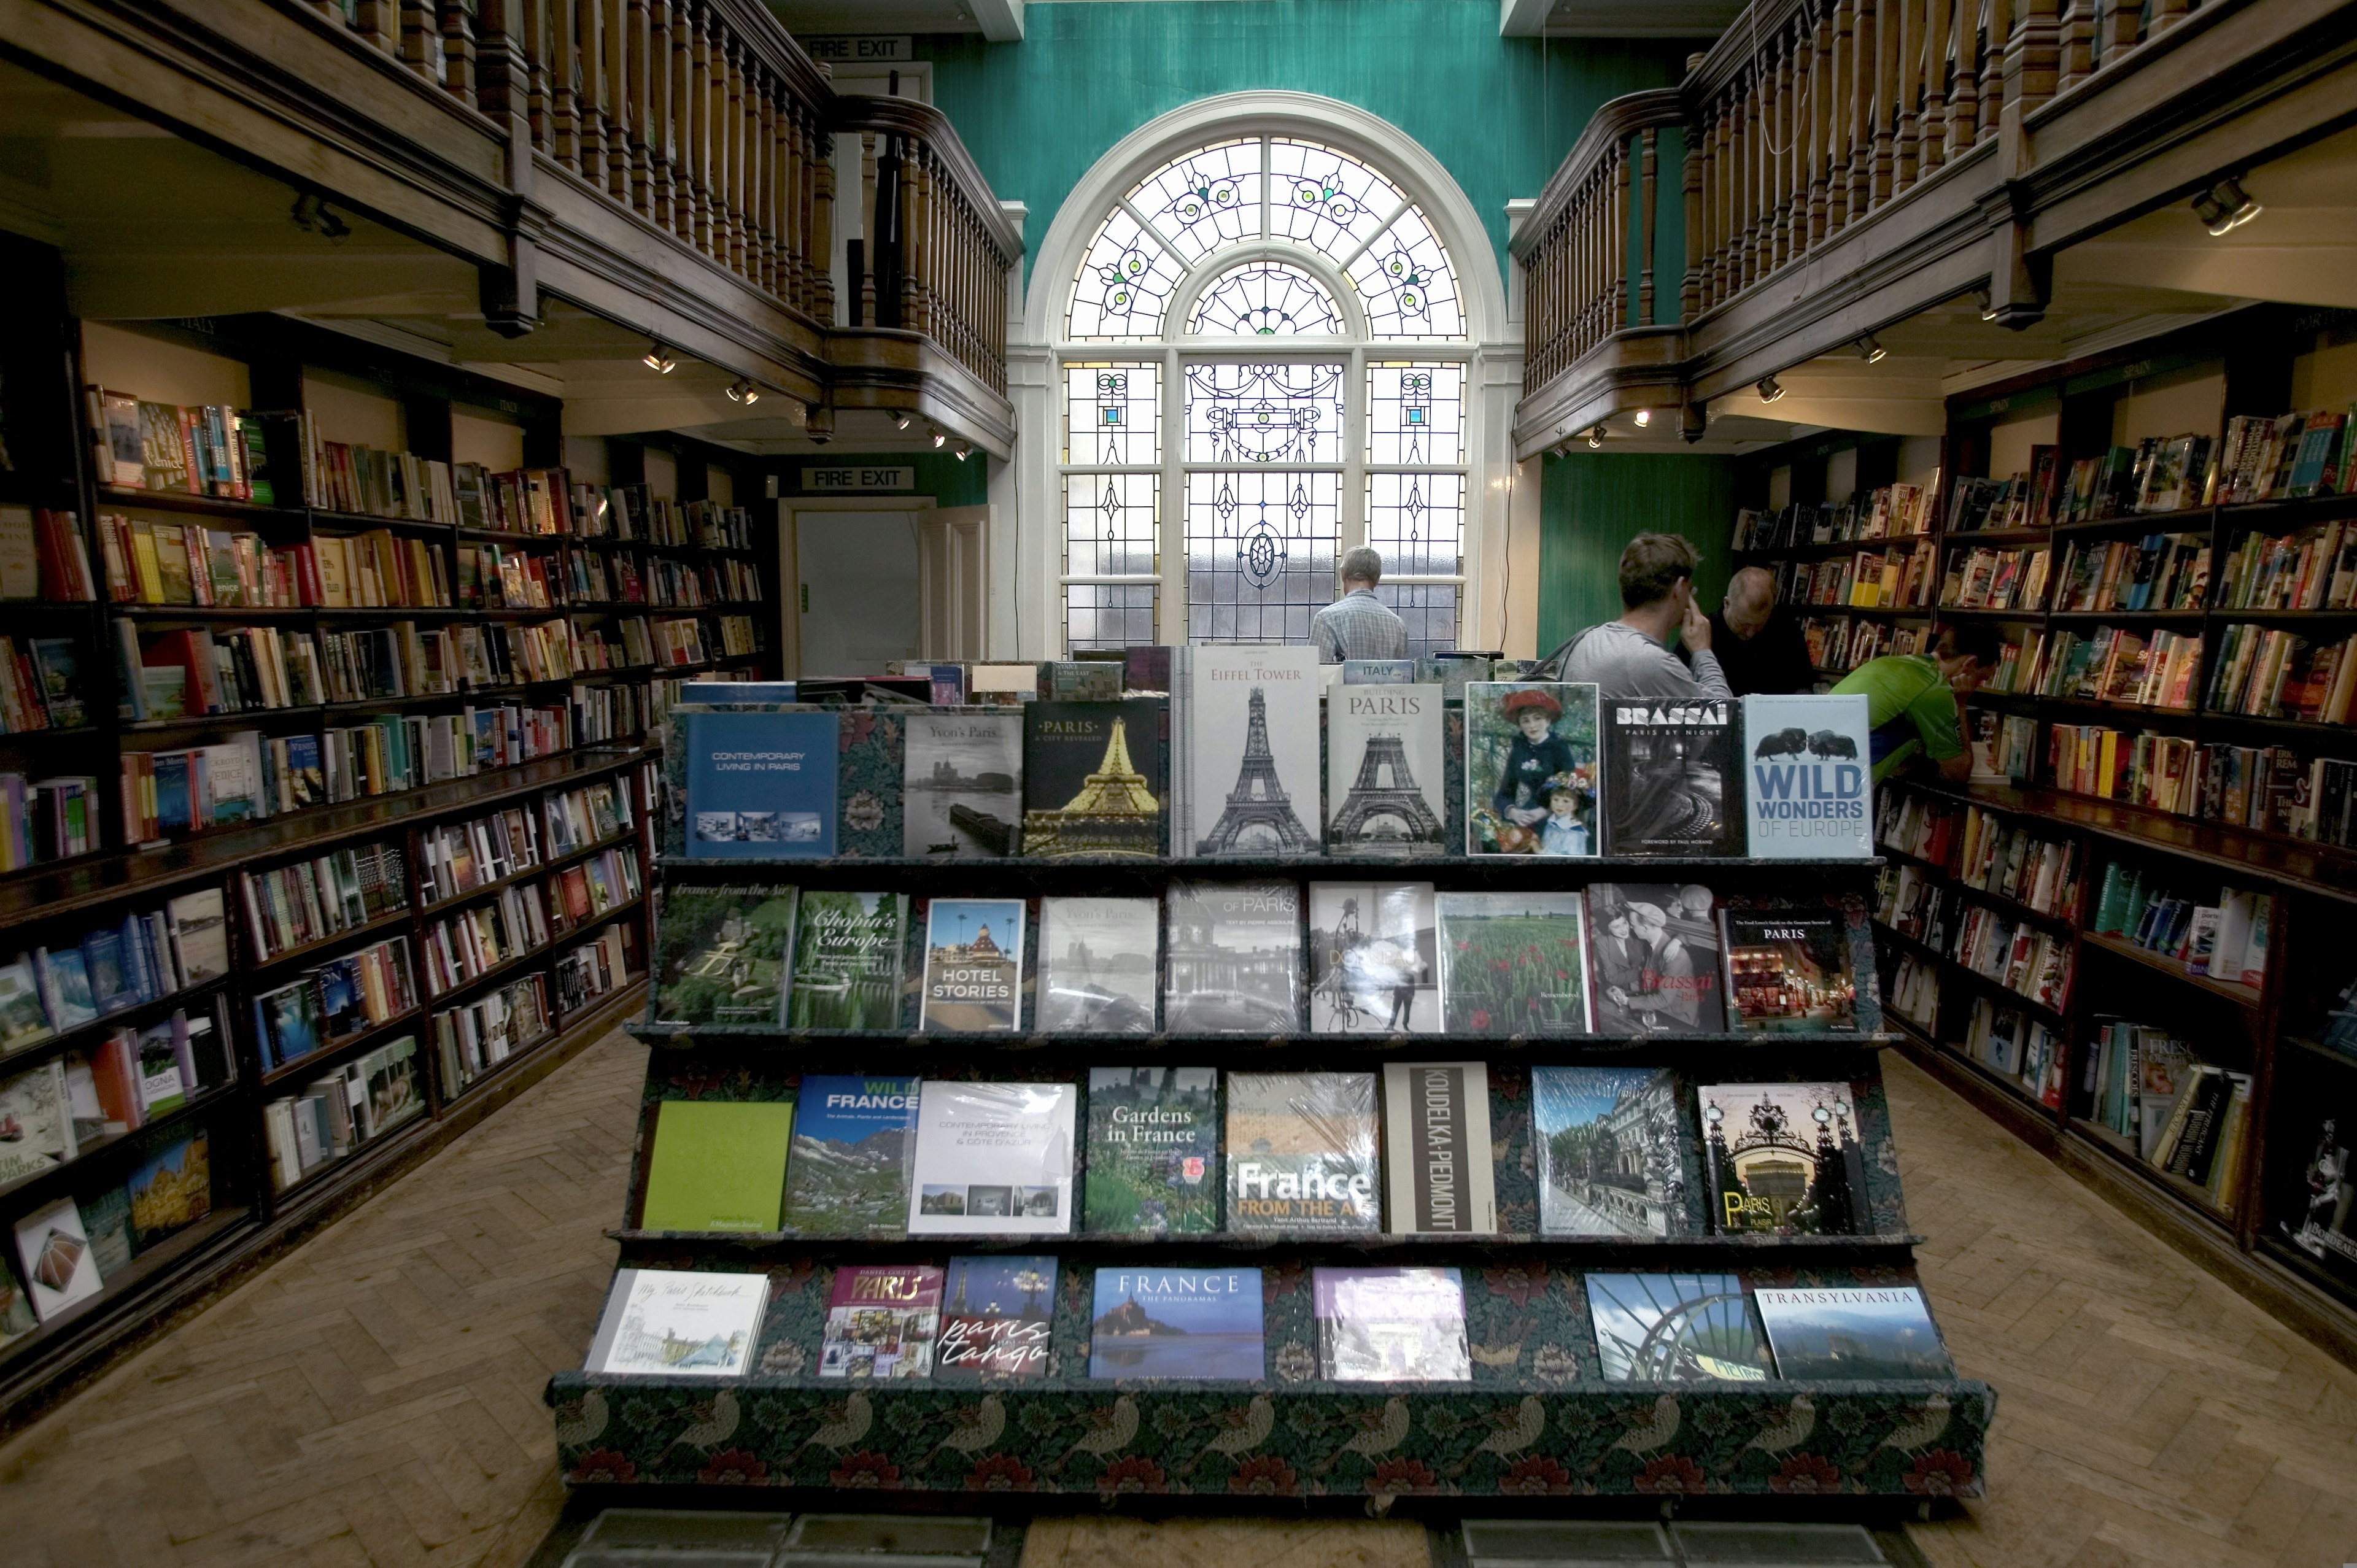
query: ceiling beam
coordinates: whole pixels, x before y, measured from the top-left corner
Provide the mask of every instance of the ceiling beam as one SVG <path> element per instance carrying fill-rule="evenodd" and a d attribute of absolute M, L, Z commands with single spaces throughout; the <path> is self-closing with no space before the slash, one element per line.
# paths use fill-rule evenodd
<path fill-rule="evenodd" d="M 1553 5 L 1553 0 L 1501 0 L 1501 37 L 1539 37 L 1544 35 L 1546 21 Z"/>
<path fill-rule="evenodd" d="M 1024 0 L 969 0 L 971 10 L 985 39 L 991 42 L 1020 42 L 1024 36 Z"/>

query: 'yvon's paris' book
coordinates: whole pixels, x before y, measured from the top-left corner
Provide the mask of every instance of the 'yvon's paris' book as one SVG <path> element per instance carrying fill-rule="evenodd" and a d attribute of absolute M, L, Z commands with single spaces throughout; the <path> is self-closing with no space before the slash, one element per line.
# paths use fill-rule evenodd
<path fill-rule="evenodd" d="M 840 1266 L 834 1274 L 823 1334 L 818 1375 L 822 1378 L 884 1380 L 924 1379 L 931 1369 L 933 1341 L 938 1331 L 943 1272 L 935 1265 Z"/>
<path fill-rule="evenodd" d="M 1226 884 L 1172 882 L 1166 893 L 1167 943 L 1164 964 L 1164 1029 L 1170 1034 L 1226 1032 L 1289 1033 L 1300 1029 L 1300 890 L 1297 884 L 1274 881 Z"/>
<path fill-rule="evenodd" d="M 1213 1233 L 1219 1230 L 1217 1165 L 1217 1069 L 1146 1066 L 1093 1068 L 1090 1069 L 1085 1230 L 1093 1234 L 1146 1236 Z"/>
<path fill-rule="evenodd" d="M 1435 895 L 1432 883 L 1314 883 L 1309 884 L 1310 1027 L 1319 1033 L 1370 1033 L 1435 1032 L 1440 1028 L 1435 926 Z"/>
<path fill-rule="evenodd" d="M 1048 1370 L 1058 1266 L 1053 1255 L 952 1256 L 949 1261 L 933 1366 L 936 1382 L 974 1382 L 996 1378 L 1043 1378 Z"/>
<path fill-rule="evenodd" d="M 1318 650 L 1312 646 L 1213 643 L 1178 649 L 1175 671 L 1178 782 L 1172 842 L 1182 853 L 1212 857 L 1270 857 L 1318 853 L 1320 843 L 1318 746 L 1321 679 Z"/>
<path fill-rule="evenodd" d="M 969 708 L 951 713 L 916 712 L 905 718 L 904 854 L 909 857 L 942 859 L 1005 856 L 1020 850 L 1023 806 L 1021 787 L 1023 736 L 1020 714 Z"/>
<path fill-rule="evenodd" d="M 686 854 L 689 858 L 825 858 L 835 852 L 839 716 L 834 713 L 692 712 L 680 715 L 685 780 Z"/>
<path fill-rule="evenodd" d="M 921 1088 L 919 1079 L 896 1077 L 867 1078 L 806 1074 L 802 1079 L 780 1220 L 782 1229 L 811 1236 L 893 1236 L 905 1232 L 909 1201 L 909 1174 Z"/>
<path fill-rule="evenodd" d="M 1385 1158 L 1390 1204 L 1389 1231 L 1395 1234 L 1489 1235 L 1497 1229 L 1494 1179 L 1491 1161 L 1487 1067 L 1481 1062 L 1387 1064 L 1384 1069 Z"/>
<path fill-rule="evenodd" d="M 1228 1230 L 1241 1233 L 1306 1233 L 1374 1232 L 1379 1230 L 1374 1074 L 1351 1072 L 1231 1073 L 1227 1077 L 1227 1172 Z"/>
<path fill-rule="evenodd" d="M 1157 1018 L 1158 908 L 1150 897 L 1050 897 L 1042 898 L 1035 1027 L 1041 1033 L 1151 1034 Z"/>
<path fill-rule="evenodd" d="M 585 1370 L 602 1373 L 672 1376 L 733 1377 L 744 1375 L 760 1327 L 770 1283 L 767 1274 L 625 1269 L 617 1272 L 604 1314 L 587 1356 Z"/>
<path fill-rule="evenodd" d="M 1830 695 L 1755 695 L 1743 700 L 1748 854 L 1764 858 L 1866 858 L 1874 854 L 1868 702 L 1863 694 Z"/>
<path fill-rule="evenodd" d="M 1599 854 L 1599 690 L 1592 683 L 1469 682 L 1465 688 L 1467 853 L 1588 856 Z"/>
<path fill-rule="evenodd" d="M 1044 1234 L 1071 1232 L 1077 1089 L 1071 1083 L 956 1082 L 937 1079 L 926 1084 L 920 1105 L 909 1228 L 911 1234 Z"/>
<path fill-rule="evenodd" d="M 1605 813 L 1605 853 L 1613 855 L 1738 855 L 1743 853 L 1744 831 L 1730 703 L 1721 701 L 1613 700 L 1603 703 L 1604 753 L 1609 764 Z"/>
<path fill-rule="evenodd" d="M 1101 1268 L 1095 1273 L 1089 1339 L 1091 1380 L 1256 1380 L 1265 1376 L 1263 1284 L 1260 1269 Z"/>

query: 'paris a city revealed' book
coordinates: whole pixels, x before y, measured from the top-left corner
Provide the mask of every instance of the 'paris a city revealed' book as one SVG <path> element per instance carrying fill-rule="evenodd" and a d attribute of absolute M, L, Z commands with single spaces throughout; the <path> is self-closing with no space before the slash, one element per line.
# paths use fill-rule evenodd
<path fill-rule="evenodd" d="M 834 1237 L 898 1236 L 906 1230 L 910 1162 L 922 1082 L 914 1077 L 857 1077 L 806 1074 L 802 1078 L 780 1220 L 781 1228 L 804 1235 Z"/>
<path fill-rule="evenodd" d="M 1865 695 L 1770 695 L 1748 696 L 1743 702 L 1743 756 L 1746 773 L 1747 854 L 1762 858 L 1867 858 L 1874 854 L 1868 702 Z"/>
<path fill-rule="evenodd" d="M 1772 1375 L 1773 1362 L 1738 1276 L 1727 1273 L 1611 1273 L 1590 1272 L 1586 1275 L 1587 1294 L 1604 1380 L 1612 1382 L 1675 1383 L 1707 1380 L 1762 1380 Z"/>
<path fill-rule="evenodd" d="M 188 1225 L 206 1218 L 210 1211 L 210 1138 L 201 1129 L 155 1149 L 135 1168 L 124 1186 L 130 1201 L 131 1236 L 135 1247 L 142 1251 Z"/>
<path fill-rule="evenodd" d="M 1314 1032 L 1375 1034 L 1437 1031 L 1440 1028 L 1435 923 L 1435 894 L 1432 883 L 1314 883 L 1309 884 L 1310 1026 Z"/>
<path fill-rule="evenodd" d="M 1577 891 L 1514 893 L 1440 892 L 1436 898 L 1437 948 L 1445 1031 L 1496 1036 L 1551 1037 L 1585 1035 L 1591 1030 L 1585 899 Z"/>
<path fill-rule="evenodd" d="M 1368 685 L 1345 683 L 1328 690 L 1325 852 L 1332 856 L 1373 858 L 1439 854 L 1447 849 L 1442 688 L 1433 684 Z"/>
<path fill-rule="evenodd" d="M 1609 768 L 1605 790 L 1605 854 L 1615 855 L 1741 855 L 1744 844 L 1741 787 L 1729 702 L 1656 699 L 1605 701 L 1603 748 Z"/>
<path fill-rule="evenodd" d="M 796 1029 L 889 1029 L 899 1026 L 901 1008 L 901 977 L 908 905 L 906 894 L 803 890 L 800 899 L 787 1023 Z"/>
<path fill-rule="evenodd" d="M 1332 1380 L 1353 1382 L 1465 1381 L 1470 1378 L 1461 1276 L 1455 1267 L 1318 1268 L 1312 1274 L 1320 1377 Z"/>
<path fill-rule="evenodd" d="M 793 941 L 797 890 L 791 886 L 706 886 L 672 885 L 662 888 L 658 928 L 660 976 L 649 1021 L 653 1026 L 775 1025 L 781 1022 L 787 964 Z"/>
<path fill-rule="evenodd" d="M 1149 897 L 1048 897 L 1041 901 L 1035 1027 L 1041 1033 L 1151 1034 L 1157 1019 L 1158 908 Z"/>
<path fill-rule="evenodd" d="M 996 1255 L 952 1257 L 949 1260 L 942 1298 L 940 1331 L 934 1352 L 934 1380 L 941 1382 L 973 1382 L 1002 1378 L 1043 1379 L 1048 1371 L 1058 1267 L 1054 1256 Z"/>
<path fill-rule="evenodd" d="M 1539 1183 L 1539 1226 L 1543 1234 L 1577 1236 L 1661 1236 L 1685 1232 L 1687 1227 L 1680 1101 L 1675 1075 L 1670 1069 L 1542 1066 L 1532 1068 L 1531 1089 Z"/>
<path fill-rule="evenodd" d="M 1322 686 L 1318 650 L 1307 644 L 1270 645 L 1209 643 L 1177 650 L 1174 671 L 1178 779 L 1172 844 L 1195 856 L 1264 858 L 1317 853 L 1319 848 L 1319 702 Z"/>
<path fill-rule="evenodd" d="M 911 858 L 990 858 L 1016 854 L 1021 849 L 1023 799 L 1021 787 L 1023 736 L 1020 714 L 974 707 L 947 713 L 917 711 L 905 717 L 904 854 Z"/>
<path fill-rule="evenodd" d="M 1846 1084 L 1802 1082 L 1707 1085 L 1698 1089 L 1714 1229 L 1721 1233 L 1856 1234 L 1868 1230 L 1864 1164 L 1853 1097 Z"/>
<path fill-rule="evenodd" d="M 1910 1379 L 1946 1380 L 1955 1373 L 1918 1286 L 1770 1288 L 1756 1289 L 1753 1295 L 1782 1380 L 1797 1381 L 1848 1381 Z"/>
<path fill-rule="evenodd" d="M 593 1373 L 737 1378 L 746 1373 L 770 1293 L 767 1274 L 622 1268 L 618 1271 L 583 1369 Z"/>
<path fill-rule="evenodd" d="M 920 1026 L 927 1031 L 1012 1031 L 1019 1026 L 1026 906 L 1024 899 L 932 898 L 929 903 L 922 992 L 920 995 Z"/>
<path fill-rule="evenodd" d="M 909 1228 L 911 1234 L 1044 1234 L 1071 1232 L 1077 1092 L 1070 1082 L 1003 1083 L 933 1080 L 926 1084 L 920 1101 Z"/>
<path fill-rule="evenodd" d="M 1587 888 L 1587 916 L 1597 1034 L 1617 1036 L 1723 1032 L 1727 1026 L 1715 899 L 1711 888 L 1699 885 L 1598 884 Z"/>
<path fill-rule="evenodd" d="M 658 1103 L 649 1155 L 640 1229 L 650 1230 L 770 1232 L 778 1229 L 795 1111 L 791 1101 L 737 1101 L 670 1100 Z"/>
<path fill-rule="evenodd" d="M 1163 851 L 1164 808 L 1160 733 L 1166 710 L 1164 698 L 1138 697 L 1114 702 L 1035 701 L 1023 704 L 1023 854 L 1035 856 L 1111 855 L 1156 857 Z"/>
<path fill-rule="evenodd" d="M 1589 856 L 1600 854 L 1598 798 L 1600 790 L 1598 693 L 1593 683 L 1468 682 L 1465 690 L 1467 853 Z"/>
<path fill-rule="evenodd" d="M 1380 1230 L 1374 1074 L 1360 1072 L 1231 1073 L 1227 1075 L 1226 1150 L 1228 1230 L 1239 1233 L 1372 1233 Z"/>
<path fill-rule="evenodd" d="M 818 1375 L 823 1379 L 910 1380 L 926 1378 L 931 1369 L 933 1345 L 939 1327 L 943 1276 L 938 1265 L 845 1265 L 835 1270 L 823 1332 Z"/>
<path fill-rule="evenodd" d="M 1262 1272 L 1257 1268 L 1189 1269 L 1123 1267 L 1096 1270 L 1089 1338 L 1092 1380 L 1258 1380 L 1265 1376 Z"/>
<path fill-rule="evenodd" d="M 1085 1230 L 1092 1234 L 1135 1236 L 1216 1233 L 1220 1229 L 1217 1171 L 1217 1071 L 1211 1069 L 1143 1066 L 1092 1068 L 1088 1085 L 1089 1127 L 1085 1182 Z"/>
<path fill-rule="evenodd" d="M 834 713 L 687 712 L 679 715 L 685 779 L 685 854 L 690 858 L 824 858 L 835 854 L 839 716 Z"/>
<path fill-rule="evenodd" d="M 1394 1234 L 1490 1235 L 1498 1230 L 1491 1155 L 1488 1069 L 1480 1062 L 1386 1064 L 1383 1087 L 1385 1127 L 1384 1162 L 1389 1191 L 1389 1230 Z"/>
<path fill-rule="evenodd" d="M 1167 1033 L 1289 1033 L 1300 1029 L 1301 959 L 1300 889 L 1292 882 L 1209 883 L 1173 881 L 1167 889 L 1164 974 L 1164 1027 Z"/>
<path fill-rule="evenodd" d="M 1848 921 L 1841 909 L 1824 901 L 1746 901 L 1720 910 L 1730 1029 L 1751 1033 L 1853 1032 L 1857 1028 L 1853 950 Z"/>

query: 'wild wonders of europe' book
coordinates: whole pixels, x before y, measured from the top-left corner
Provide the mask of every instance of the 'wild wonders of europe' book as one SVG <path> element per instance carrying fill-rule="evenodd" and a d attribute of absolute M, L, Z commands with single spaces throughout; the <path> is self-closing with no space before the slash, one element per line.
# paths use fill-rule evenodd
<path fill-rule="evenodd" d="M 802 1078 L 781 1213 L 781 1228 L 804 1235 L 839 1237 L 897 1236 L 906 1231 L 909 1178 L 921 1082 L 911 1077 L 868 1078 L 812 1074 Z"/>
<path fill-rule="evenodd" d="M 1868 702 L 1865 695 L 1770 695 L 1749 696 L 1743 701 L 1743 757 L 1746 774 L 1747 854 L 1762 858 L 1870 857 L 1874 854 Z"/>
<path fill-rule="evenodd" d="M 1092 1234 L 1135 1236 L 1216 1233 L 1219 1230 L 1217 1071 L 1211 1068 L 1094 1067 L 1089 1077 L 1085 1230 Z"/>
<path fill-rule="evenodd" d="M 679 729 L 684 757 L 686 854 L 689 858 L 825 858 L 835 854 L 839 715 L 833 713 L 739 712 L 683 713 Z"/>
<path fill-rule="evenodd" d="M 1188 1269 L 1125 1267 L 1096 1270 L 1089 1341 L 1091 1379 L 1151 1380 L 1258 1380 L 1265 1376 L 1262 1274 L 1258 1268 Z"/>

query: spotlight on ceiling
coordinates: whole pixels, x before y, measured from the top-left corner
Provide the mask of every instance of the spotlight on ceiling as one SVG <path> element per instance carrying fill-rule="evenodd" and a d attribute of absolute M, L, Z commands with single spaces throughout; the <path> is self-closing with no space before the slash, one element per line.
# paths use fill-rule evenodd
<path fill-rule="evenodd" d="M 1649 408 L 1641 408 L 1634 413 L 1634 424 L 1640 428 L 1648 427 L 1652 421 L 1652 411 Z"/>
<path fill-rule="evenodd" d="M 670 374 L 676 367 L 677 360 L 658 341 L 653 341 L 641 361 L 649 368 L 662 374 Z"/>
<path fill-rule="evenodd" d="M 934 427 L 931 433 L 931 446 L 937 449 L 942 448 L 946 443 L 948 438 L 945 433 Z"/>
<path fill-rule="evenodd" d="M 1586 437 L 1587 445 L 1592 449 L 1600 449 L 1603 445 L 1606 429 L 1605 425 L 1600 423 L 1589 431 Z"/>
<path fill-rule="evenodd" d="M 2242 189 L 2235 177 L 2226 176 L 2191 199 L 2191 205 L 2211 236 L 2220 237 L 2260 215 L 2264 208 Z"/>
<path fill-rule="evenodd" d="M 732 401 L 741 404 L 749 405 L 759 401 L 759 388 L 748 379 L 740 377 L 726 389 L 726 396 Z"/>
<path fill-rule="evenodd" d="M 1888 356 L 1888 351 L 1872 334 L 1867 334 L 1857 340 L 1857 349 L 1859 358 L 1868 364 L 1878 363 Z"/>
<path fill-rule="evenodd" d="M 962 440 L 954 446 L 954 456 L 962 462 L 967 460 L 971 454 L 972 448 L 967 442 Z"/>
<path fill-rule="evenodd" d="M 1986 286 L 1975 291 L 1974 299 L 1981 319 L 1986 322 L 1996 320 L 1998 312 L 1994 304 L 1991 291 Z"/>
<path fill-rule="evenodd" d="M 894 416 L 894 424 L 897 431 L 904 432 L 908 430 L 911 423 L 911 418 L 909 413 L 905 411 L 899 411 Z"/>
<path fill-rule="evenodd" d="M 1771 373 L 1756 383 L 1756 391 L 1762 403 L 1772 403 L 1781 399 L 1786 392 Z"/>

